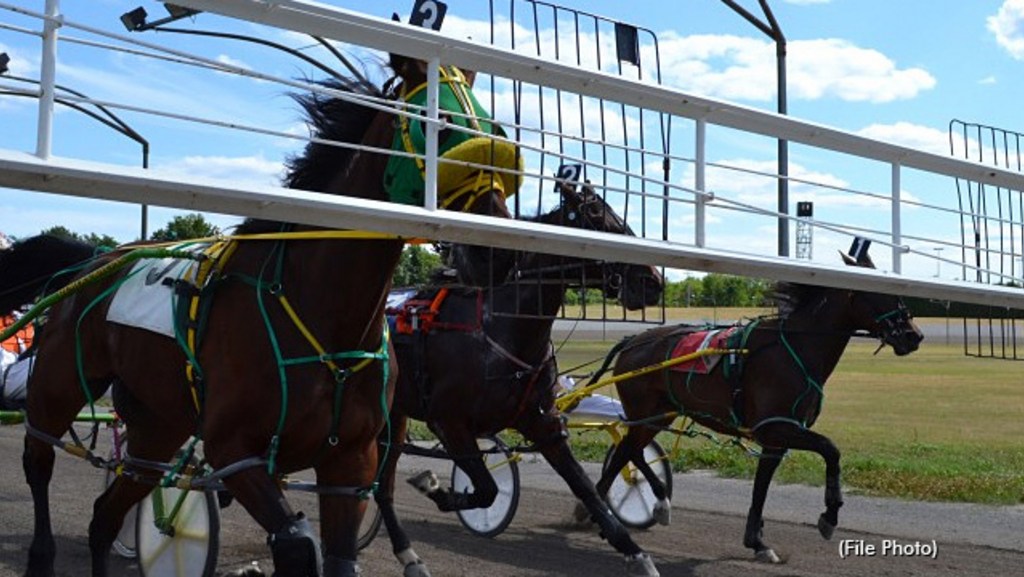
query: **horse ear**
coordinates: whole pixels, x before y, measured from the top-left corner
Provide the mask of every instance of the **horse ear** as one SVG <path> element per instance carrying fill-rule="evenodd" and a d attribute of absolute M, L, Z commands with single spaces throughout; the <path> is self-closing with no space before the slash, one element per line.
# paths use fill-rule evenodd
<path fill-rule="evenodd" d="M 841 251 L 838 251 L 840 255 L 843 259 L 845 264 L 851 266 L 858 266 L 866 268 L 874 269 L 876 268 L 870 256 L 866 254 L 862 256 L 861 261 L 858 262 L 855 258 Z"/>

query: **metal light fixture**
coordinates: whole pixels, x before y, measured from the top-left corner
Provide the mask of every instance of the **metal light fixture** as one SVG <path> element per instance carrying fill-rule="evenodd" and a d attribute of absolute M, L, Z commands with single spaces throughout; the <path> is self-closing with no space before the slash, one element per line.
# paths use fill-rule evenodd
<path fill-rule="evenodd" d="M 148 30 L 156 27 L 198 14 L 200 11 L 165 2 L 164 6 L 170 16 L 153 22 L 147 22 L 148 12 L 141 6 L 135 9 L 125 13 L 120 17 L 121 21 L 129 32 L 138 32 Z"/>
<path fill-rule="evenodd" d="M 134 9 L 121 15 L 120 19 L 128 31 L 139 31 L 145 28 L 147 15 L 147 11 L 141 6 Z"/>

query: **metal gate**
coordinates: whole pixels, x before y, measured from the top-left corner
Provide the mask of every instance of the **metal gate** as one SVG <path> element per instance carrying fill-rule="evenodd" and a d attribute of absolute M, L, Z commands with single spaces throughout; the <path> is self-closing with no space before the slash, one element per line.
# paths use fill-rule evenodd
<path fill-rule="evenodd" d="M 960 207 L 960 242 L 963 280 L 989 284 L 1000 284 L 1019 287 L 1024 286 L 1024 197 L 1023 192 L 957 178 L 956 185 Z M 1018 339 L 1024 335 L 1024 311 L 1003 307 L 975 305 L 962 308 L 964 354 L 971 356 L 1021 360 L 1024 349 L 1018 345 Z M 1024 134 L 1000 128 L 953 119 L 949 126 L 951 153 L 975 161 L 1011 170 L 1022 171 L 1022 141 Z M 1010 278 L 1015 280 L 996 282 L 1001 278 Z"/>

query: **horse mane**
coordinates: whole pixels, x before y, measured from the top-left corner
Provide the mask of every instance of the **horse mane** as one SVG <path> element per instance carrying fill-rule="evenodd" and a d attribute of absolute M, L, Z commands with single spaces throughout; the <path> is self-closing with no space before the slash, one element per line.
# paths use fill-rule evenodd
<path fill-rule="evenodd" d="M 822 287 L 798 283 L 782 282 L 776 282 L 772 291 L 772 298 L 778 309 L 778 316 L 784 318 L 792 314 L 804 306 L 808 305 L 814 299 L 821 294 Z"/>
<path fill-rule="evenodd" d="M 65 273 L 74 272 L 75 267 L 91 259 L 102 251 L 94 246 L 85 242 L 65 237 L 47 234 L 28 238 L 14 243 L 10 248 L 0 251 L 0 268 L 9 278 L 26 279 L 23 283 L 0 293 L 0 316 L 6 316 L 26 303 L 41 295 L 45 291 L 51 293 L 61 288 L 73 280 L 75 274 L 64 274 L 52 275 L 52 271 L 57 270 Z"/>
<path fill-rule="evenodd" d="M 305 120 L 311 128 L 312 138 L 354 144 L 359 144 L 375 117 L 374 110 L 360 103 L 316 92 L 305 94 L 291 94 L 303 111 Z M 356 153 L 355 149 L 312 141 L 307 143 L 302 153 L 290 156 L 285 161 L 286 172 L 282 180 L 282 186 L 289 188 L 325 192 L 328 186 L 338 173 L 350 164 Z M 364 78 L 334 78 L 316 82 L 318 86 L 359 96 L 384 97 L 384 91 Z M 249 218 L 238 228 L 239 233 L 254 233 L 280 229 L 283 223 Z M 353 190 L 345 194 L 361 192 Z"/>
<path fill-rule="evenodd" d="M 355 144 L 361 140 L 375 116 L 370 108 L 360 103 L 315 92 L 307 94 L 293 94 L 293 98 L 303 110 L 307 121 L 313 129 L 313 138 Z M 347 166 L 356 151 L 350 148 L 334 146 L 318 142 L 309 142 L 301 155 L 293 156 L 286 160 L 287 172 L 283 180 L 286 187 L 317 191 L 322 191 L 336 175 L 339 167 Z M 383 97 L 382 89 L 364 79 L 336 78 L 316 83 L 326 88 L 362 96 Z"/>

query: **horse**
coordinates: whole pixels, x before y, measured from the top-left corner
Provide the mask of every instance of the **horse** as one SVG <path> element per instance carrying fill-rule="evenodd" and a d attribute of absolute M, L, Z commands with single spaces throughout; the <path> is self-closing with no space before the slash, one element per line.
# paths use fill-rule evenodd
<path fill-rule="evenodd" d="M 417 558 L 407 556 L 412 546 L 395 512 L 393 501 L 396 468 L 409 418 L 424 421 L 443 444 L 447 453 L 472 481 L 473 492 L 462 493 L 441 489 L 434 474 L 428 471 L 409 480 L 445 511 L 490 507 L 498 491 L 476 441 L 512 427 L 534 444 L 600 524 L 602 535 L 627 558 L 628 569 L 632 575 L 658 575 L 652 560 L 633 540 L 596 493 L 592 483 L 571 453 L 565 422 L 553 405 L 558 370 L 551 343 L 552 324 L 570 287 L 602 289 L 608 298 L 619 298 L 627 309 L 634 310 L 658 303 L 663 289 L 663 276 L 652 266 L 619 264 L 523 252 L 512 277 L 504 284 L 481 289 L 450 286 L 421 289 L 409 303 L 432 303 L 415 317 L 420 331 L 403 330 L 411 318 L 399 310 L 395 322 L 398 334 L 393 341 L 399 369 L 389 435 L 381 442 L 390 447 L 376 500 L 396 555 L 405 568 L 406 577 L 430 574 Z M 573 186 L 562 184 L 560 206 L 536 219 L 541 223 L 633 235 L 627 224 L 588 185 L 578 193 Z"/>
<path fill-rule="evenodd" d="M 631 460 L 644 474 L 659 501 L 655 508 L 655 518 L 667 525 L 669 508 L 665 487 L 643 458 L 643 448 L 681 414 L 719 433 L 753 440 L 761 447 L 743 541 L 759 562 L 780 563 L 780 557 L 763 540 L 763 506 L 775 470 L 789 449 L 813 451 L 825 460 L 825 510 L 816 524 L 823 538 L 830 539 L 838 522 L 838 512 L 843 503 L 840 479 L 840 452 L 829 438 L 811 430 L 822 409 L 824 386 L 854 333 L 864 332 L 890 346 L 898 357 L 914 352 L 924 338 L 900 297 L 861 291 L 777 282 L 776 293 L 779 308 L 777 316 L 759 318 L 715 335 L 706 335 L 706 327 L 683 325 L 659 327 L 628 337 L 614 347 L 593 379 L 598 379 L 614 359 L 614 375 L 652 367 L 686 351 L 675 347 L 687 339 L 691 342 L 715 342 L 743 352 L 700 360 L 671 369 L 653 370 L 615 384 L 630 428 L 610 457 L 596 486 L 599 493 L 606 496 L 617 472 Z M 848 265 L 874 268 L 866 252 L 856 259 L 840 252 Z"/>
<path fill-rule="evenodd" d="M 52 576 L 56 551 L 51 527 L 49 487 L 55 450 L 79 409 L 111 388 L 115 410 L 128 427 L 126 468 L 95 502 L 89 533 L 93 576 L 107 575 L 109 551 L 126 513 L 159 482 L 180 482 L 165 467 L 188 439 L 202 438 L 205 463 L 267 533 L 276 577 L 353 576 L 358 573 L 356 541 L 368 491 L 378 472 L 377 438 L 387 419 L 396 368 L 383 315 L 386 296 L 405 240 L 397 237 L 248 218 L 227 241 L 215 243 L 187 269 L 194 283 L 161 275 L 162 259 L 141 261 L 150 269 L 116 268 L 143 249 L 130 245 L 94 258 L 57 296 L 39 336 L 36 366 L 28 387 L 23 468 L 33 496 L 35 523 L 26 576 Z M 366 106 L 365 97 L 398 101 L 425 81 L 424 64 L 392 55 L 393 78 L 381 87 L 363 78 L 340 78 L 325 82 L 325 87 L 348 94 L 295 95 L 316 137 L 299 155 L 288 158 L 285 186 L 292 188 L 384 201 L 396 200 L 389 147 L 405 138 L 388 108 Z M 113 290 L 139 270 L 139 277 L 170 288 L 159 306 L 183 305 L 189 317 L 175 326 L 175 338 L 107 320 Z M 474 175 L 469 194 L 438 187 L 447 208 L 508 217 L 505 197 L 515 190 Z M 315 469 L 323 548 L 303 514 L 293 511 L 281 492 L 282 475 L 307 468 Z M 23 253 L 36 266 L 29 270 L 0 269 L 0 294 L 7 295 L 20 286 L 19 305 L 44 291 L 48 275 L 65 266 L 40 251 Z M 446 89 L 469 92 L 465 79 L 448 68 Z M 450 142 L 442 150 L 481 140 L 489 150 L 491 137 Z M 165 249 L 173 262 L 188 261 L 179 248 Z M 456 109 L 452 113 L 475 119 L 474 110 Z M 338 141 L 357 146 L 339 147 L 323 141 Z"/>

